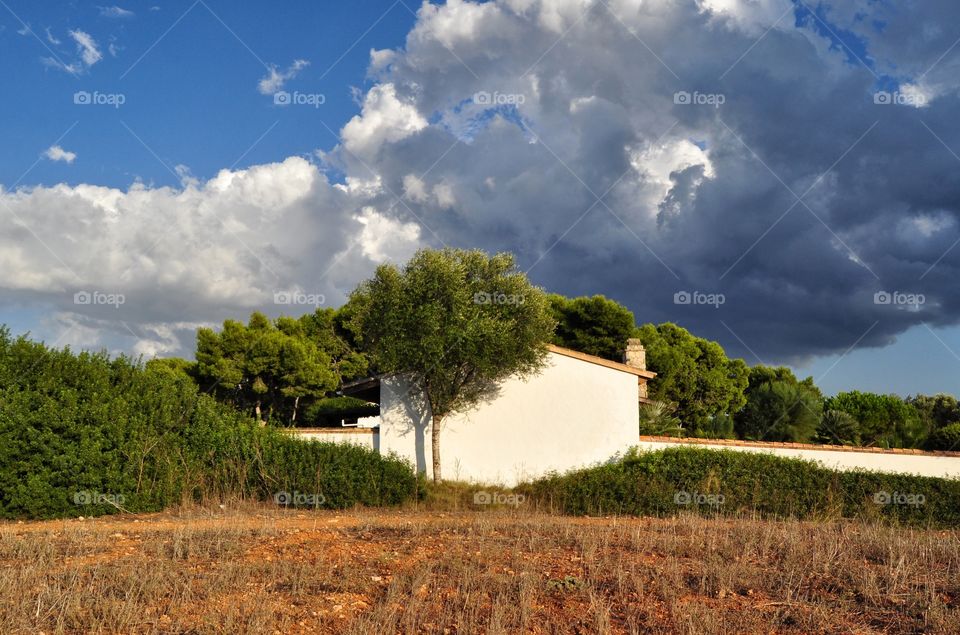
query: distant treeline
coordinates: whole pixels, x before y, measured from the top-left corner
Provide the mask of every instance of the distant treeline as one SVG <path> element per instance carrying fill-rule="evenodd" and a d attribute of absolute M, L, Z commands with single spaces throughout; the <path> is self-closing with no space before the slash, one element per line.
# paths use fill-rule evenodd
<path fill-rule="evenodd" d="M 558 345 L 619 361 L 628 337 L 640 338 L 647 349 L 647 367 L 658 374 L 649 387 L 654 404 L 642 407 L 640 433 L 663 435 L 947 450 L 960 448 L 960 404 L 953 396 L 941 394 L 908 397 L 853 391 L 826 398 L 811 378 L 798 379 L 788 367 L 749 366 L 741 359 L 730 359 L 718 343 L 698 337 L 673 323 L 637 325 L 631 310 L 603 296 L 569 298 L 551 293 L 550 302 L 556 325 L 553 341 Z M 335 397 L 334 392 L 342 383 L 378 371 L 361 346 L 362 337 L 352 316 L 356 308 L 349 302 L 339 309 L 325 308 L 298 318 L 284 317 L 273 320 L 254 312 L 247 324 L 228 319 L 220 330 L 199 329 L 195 362 L 174 358 L 149 361 L 148 366 L 191 378 L 203 391 L 273 425 L 322 425 L 337 422 L 342 413 L 376 414 L 356 400 Z"/>

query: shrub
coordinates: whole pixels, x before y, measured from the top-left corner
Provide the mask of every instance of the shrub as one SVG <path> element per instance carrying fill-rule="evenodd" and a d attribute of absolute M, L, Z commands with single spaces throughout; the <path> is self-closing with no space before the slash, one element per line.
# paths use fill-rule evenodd
<path fill-rule="evenodd" d="M 649 403 L 641 403 L 639 409 L 639 430 L 641 435 L 668 436 L 680 437 L 683 432 L 681 421 L 674 414 L 676 410 L 676 405 L 668 402 L 658 401 L 653 401 Z"/>
<path fill-rule="evenodd" d="M 928 448 L 932 450 L 938 450 L 949 451 L 951 450 L 960 451 L 960 422 L 947 425 L 935 431 L 928 440 Z"/>
<path fill-rule="evenodd" d="M 848 445 L 860 445 L 859 425 L 856 419 L 847 413 L 839 410 L 825 410 L 821 416 L 815 439 L 816 443 Z"/>
<path fill-rule="evenodd" d="M 858 517 L 885 518 L 909 524 L 960 527 L 960 480 L 860 471 L 842 472 L 828 469 L 812 461 L 772 456 L 768 454 L 694 448 L 672 448 L 654 452 L 637 453 L 634 449 L 622 460 L 599 466 L 544 478 L 517 488 L 539 504 L 569 514 L 669 515 L 685 509 L 704 514 L 757 514 L 764 517 L 791 518 Z"/>
<path fill-rule="evenodd" d="M 416 495 L 417 480 L 411 467 L 399 459 L 356 447 L 300 441 L 276 429 L 257 425 L 253 420 L 201 393 L 189 376 L 147 368 L 123 356 L 112 360 L 106 355 L 54 350 L 22 338 L 13 341 L 6 330 L 0 328 L 0 518 L 39 518 L 102 514 L 121 510 L 133 512 L 155 511 L 186 499 L 245 498 L 269 499 L 283 491 L 322 496 L 325 507 L 398 504 Z"/>

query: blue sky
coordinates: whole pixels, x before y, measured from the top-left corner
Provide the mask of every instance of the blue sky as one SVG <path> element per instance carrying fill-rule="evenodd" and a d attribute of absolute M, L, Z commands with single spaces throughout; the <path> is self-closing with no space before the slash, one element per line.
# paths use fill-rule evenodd
<path fill-rule="evenodd" d="M 0 101 L 5 152 L 0 157 L 1 180 L 8 188 L 65 132 L 61 145 L 80 155 L 73 165 L 45 162 L 37 165 L 24 181 L 29 184 L 90 182 L 124 188 L 136 179 L 161 186 L 180 182 L 165 166 L 187 165 L 195 176 L 206 178 L 238 161 L 240 168 L 335 145 L 336 139 L 319 121 L 335 132 L 358 110 L 352 88 L 364 89 L 370 48 L 399 47 L 416 18 L 402 3 L 372 0 L 358 3 L 316 2 L 288 2 L 280 9 L 271 3 L 206 1 L 133 3 L 122 6 L 134 14 L 126 17 L 106 17 L 98 2 L 41 3 L 4 0 L 7 8 L 0 6 L 0 60 L 15 89 L 13 98 Z M 282 108 L 255 89 L 270 64 L 285 70 L 295 59 L 307 59 L 311 63 L 286 85 L 289 90 L 323 94 L 326 102 L 319 108 Z M 78 77 L 41 63 L 55 54 L 67 64 L 77 56 L 69 31 L 86 31 L 99 45 L 103 59 Z M 125 101 L 121 107 L 79 107 L 72 102 L 76 91 L 124 95 Z M 57 46 L 48 40 L 47 31 L 62 43 Z M 20 35 L 26 23 L 33 34 Z M 116 58 L 107 50 L 113 44 Z"/>
<path fill-rule="evenodd" d="M 854 388 L 894 393 L 960 392 L 960 299 L 953 283 L 960 270 L 960 189 L 953 176 L 960 161 L 960 128 L 955 119 L 960 58 L 953 5 L 938 0 L 906 13 L 893 3 L 840 0 L 818 3 L 815 16 L 790 0 L 685 0 L 644 9 L 634 0 L 600 4 L 549 0 L 433 3 L 227 2 L 46 3 L 0 0 L 0 64 L 12 88 L 0 104 L 0 219 L 8 229 L 0 237 L 0 321 L 49 342 L 144 355 L 190 355 L 194 328 L 261 309 L 272 315 L 306 312 L 310 307 L 277 305 L 277 292 L 310 292 L 334 306 L 381 261 L 402 261 L 418 247 L 454 246 L 513 251 L 534 282 L 567 295 L 602 293 L 631 307 L 640 322 L 676 321 L 750 362 L 785 363 L 816 378 L 827 393 Z M 677 291 L 724 292 L 719 309 L 675 305 Z M 877 305 L 871 298 L 880 290 L 924 294 L 922 307 Z M 111 308 L 77 305 L 76 292 L 122 293 L 126 303 Z M 689 106 L 675 100 L 680 92 L 723 96 L 723 106 Z M 903 96 L 905 103 L 882 104 L 876 91 Z M 483 105 L 480 94 L 504 97 L 508 105 Z M 277 90 L 308 103 L 276 104 Z"/>

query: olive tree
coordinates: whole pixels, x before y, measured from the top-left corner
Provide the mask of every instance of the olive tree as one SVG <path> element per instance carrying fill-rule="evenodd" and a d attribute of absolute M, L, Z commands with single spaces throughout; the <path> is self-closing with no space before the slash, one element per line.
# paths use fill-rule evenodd
<path fill-rule="evenodd" d="M 420 389 L 432 416 L 432 460 L 434 481 L 441 481 L 440 436 L 443 420 L 452 413 L 464 411 L 495 394 L 499 383 L 511 375 L 529 376 L 542 368 L 555 325 L 545 292 L 530 283 L 524 274 L 517 269 L 512 255 L 503 253 L 492 256 L 477 250 L 420 250 L 404 267 L 382 264 L 372 278 L 362 283 L 352 294 L 348 303 L 354 332 L 378 372 L 403 374 Z"/>

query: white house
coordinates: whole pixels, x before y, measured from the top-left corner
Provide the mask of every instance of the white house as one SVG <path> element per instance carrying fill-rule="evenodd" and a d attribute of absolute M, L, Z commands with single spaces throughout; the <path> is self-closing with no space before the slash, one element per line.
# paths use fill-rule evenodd
<path fill-rule="evenodd" d="M 497 395 L 466 412 L 445 417 L 441 433 L 442 472 L 445 478 L 510 486 L 551 471 L 564 471 L 610 460 L 638 443 L 638 403 L 647 399 L 646 384 L 655 374 L 645 369 L 645 352 L 639 340 L 629 340 L 622 363 L 550 345 L 546 366 L 536 375 L 523 380 L 515 376 L 501 383 Z M 345 385 L 342 393 L 380 404 L 379 427 L 327 433 L 319 429 L 300 431 L 301 436 L 362 444 L 384 453 L 393 452 L 411 461 L 419 471 L 432 476 L 431 416 L 419 390 L 400 375 L 367 378 Z"/>

